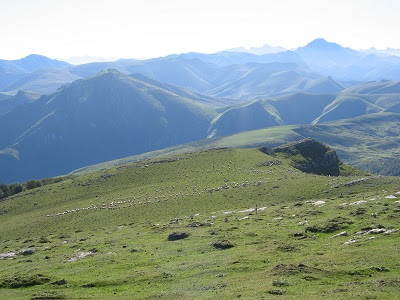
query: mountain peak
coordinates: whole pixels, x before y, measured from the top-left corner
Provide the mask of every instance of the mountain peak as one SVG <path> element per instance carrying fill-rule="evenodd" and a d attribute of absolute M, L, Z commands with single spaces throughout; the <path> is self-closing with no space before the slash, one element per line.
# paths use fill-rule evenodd
<path fill-rule="evenodd" d="M 37 54 L 31 54 L 27 56 L 16 61 L 23 62 L 57 62 L 61 62 L 54 59 L 49 58 L 45 56 Z"/>
<path fill-rule="evenodd" d="M 316 39 L 315 39 L 306 45 L 305 47 L 309 48 L 320 49 L 331 49 L 344 48 L 338 44 L 331 42 L 329 42 L 322 38 L 318 38 Z"/>
<path fill-rule="evenodd" d="M 32 54 L 20 59 L 14 60 L 11 62 L 26 72 L 30 73 L 41 69 L 45 69 L 54 68 L 54 69 L 61 68 L 65 68 L 71 66 L 68 63 L 54 59 L 49 58 L 45 56 L 36 54 Z"/>
<path fill-rule="evenodd" d="M 30 54 L 28 55 L 22 59 L 26 59 L 39 58 L 47 58 L 47 57 L 42 55 L 36 54 Z"/>

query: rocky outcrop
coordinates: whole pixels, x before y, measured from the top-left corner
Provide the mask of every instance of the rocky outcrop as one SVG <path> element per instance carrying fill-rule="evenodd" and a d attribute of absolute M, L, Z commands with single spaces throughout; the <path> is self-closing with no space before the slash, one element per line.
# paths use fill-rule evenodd
<path fill-rule="evenodd" d="M 339 168 L 340 162 L 336 154 L 337 153 L 327 146 L 313 139 L 307 139 L 277 147 L 273 149 L 275 153 L 284 153 L 291 157 L 294 167 L 304 172 L 317 174 L 339 176 Z"/>

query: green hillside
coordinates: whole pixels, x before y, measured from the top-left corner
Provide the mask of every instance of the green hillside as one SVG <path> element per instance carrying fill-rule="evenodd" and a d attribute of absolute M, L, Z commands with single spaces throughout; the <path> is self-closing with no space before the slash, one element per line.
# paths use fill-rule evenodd
<path fill-rule="evenodd" d="M 291 142 L 298 141 L 304 138 L 313 138 L 330 146 L 336 150 L 343 161 L 362 170 L 385 175 L 400 175 L 400 141 L 398 135 L 400 131 L 400 115 L 391 113 L 378 113 L 351 119 L 312 125 L 302 125 L 280 126 L 244 132 L 226 136 L 213 138 L 182 145 L 107 162 L 100 164 L 81 168 L 77 171 L 85 171 L 94 170 L 149 158 L 161 157 L 168 155 L 192 152 L 198 149 L 205 149 L 225 147 L 259 147 L 263 146 L 274 147 Z"/>
<path fill-rule="evenodd" d="M 204 105 L 198 100 L 199 96 L 194 99 L 180 95 L 139 78 L 126 75 L 114 70 L 107 70 L 89 78 L 76 81 L 52 94 L 26 105 L 21 106 L 0 118 L 0 127 L 9 129 L 0 133 L 0 165 L 9 171 L 0 174 L 0 182 L 11 182 L 60 175 L 83 166 L 180 144 L 201 139 L 206 137 L 209 123 L 217 113 L 214 106 Z M 210 98 L 205 97 L 205 102 Z"/>
<path fill-rule="evenodd" d="M 198 299 L 267 298 L 296 299 L 300 293 L 306 299 L 334 298 L 341 299 L 373 297 L 378 298 L 394 298 L 398 293 L 397 279 L 400 274 L 397 267 L 398 221 L 399 206 L 395 199 L 400 183 L 399 178 L 358 175 L 336 177 L 307 174 L 291 167 L 294 158 L 283 155 L 269 156 L 256 149 L 222 149 L 173 156 L 160 160 L 149 160 L 67 178 L 60 182 L 20 193 L 0 202 L 0 234 L 2 241 L 0 248 L 0 299 L 72 299 L 76 298 L 95 299 Z M 380 255 L 367 255 L 379 251 Z"/>
<path fill-rule="evenodd" d="M 338 93 L 345 88 L 331 78 L 321 78 L 321 76 L 311 71 L 306 67 L 291 63 L 280 63 L 258 64 L 250 63 L 245 65 L 248 69 L 248 71 L 231 80 L 226 80 L 213 89 L 206 91 L 206 94 L 218 97 L 225 97 L 245 100 L 264 99 L 275 95 L 290 94 L 303 91 L 310 93 Z"/>
<path fill-rule="evenodd" d="M 349 96 L 345 95 L 343 96 L 338 96 L 335 100 L 325 107 L 321 114 L 318 118 L 313 121 L 313 123 L 319 123 L 329 121 L 352 118 L 382 111 L 382 108 L 368 102 L 358 97 L 354 96 Z"/>
<path fill-rule="evenodd" d="M 273 107 L 267 103 L 263 103 L 260 101 L 257 101 L 231 107 L 215 117 L 210 124 L 209 133 L 208 137 L 221 136 L 232 134 L 237 132 L 246 131 L 267 127 L 278 126 L 282 124 L 283 122 Z"/>

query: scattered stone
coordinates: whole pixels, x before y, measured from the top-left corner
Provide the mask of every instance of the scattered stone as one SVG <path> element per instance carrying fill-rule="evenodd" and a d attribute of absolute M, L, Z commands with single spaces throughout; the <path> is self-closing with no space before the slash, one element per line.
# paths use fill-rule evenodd
<path fill-rule="evenodd" d="M 377 272 L 388 272 L 391 270 L 385 267 L 371 267 L 371 269 Z"/>
<path fill-rule="evenodd" d="M 279 289 L 276 289 L 272 290 L 268 290 L 268 293 L 272 295 L 282 295 L 286 292 L 284 291 Z"/>
<path fill-rule="evenodd" d="M 299 249 L 295 246 L 291 245 L 282 245 L 277 247 L 277 250 L 284 252 L 294 252 L 298 250 Z"/>
<path fill-rule="evenodd" d="M 367 201 L 365 200 L 358 200 L 360 201 L 353 202 L 348 205 L 359 205 L 367 203 Z"/>
<path fill-rule="evenodd" d="M 281 161 L 275 160 L 269 160 L 271 161 L 266 161 L 258 163 L 257 166 L 264 166 L 268 167 L 277 165 L 281 165 L 282 163 Z"/>
<path fill-rule="evenodd" d="M 309 281 L 314 281 L 319 279 L 313 276 L 308 276 L 310 275 L 302 277 L 304 280 Z"/>
<path fill-rule="evenodd" d="M 346 231 L 342 231 L 344 232 L 341 232 L 330 237 L 333 238 L 340 236 L 348 236 L 348 233 Z"/>
<path fill-rule="evenodd" d="M 366 233 L 368 234 L 378 234 L 385 233 L 386 231 L 386 229 L 381 228 L 377 228 L 375 229 L 371 229 L 371 230 Z"/>
<path fill-rule="evenodd" d="M 317 225 L 310 226 L 306 228 L 306 231 L 312 232 L 316 232 L 329 233 L 342 229 L 346 228 L 349 225 L 353 223 L 352 221 L 342 217 L 337 217 L 335 218 L 327 221 Z"/>
<path fill-rule="evenodd" d="M 95 253 L 91 251 L 86 251 L 88 252 L 78 252 L 77 255 L 69 259 L 68 261 L 71 262 L 77 261 L 82 259 L 88 256 L 91 256 Z"/>
<path fill-rule="evenodd" d="M 207 226 L 211 226 L 211 224 L 210 223 L 200 222 L 196 221 L 196 222 L 191 223 L 186 226 L 189 227 L 200 227 Z"/>
<path fill-rule="evenodd" d="M 227 249 L 234 247 L 234 245 L 228 241 L 226 240 L 222 240 L 212 243 L 212 246 L 218 249 L 224 250 Z"/>
<path fill-rule="evenodd" d="M 354 243 L 358 242 L 358 240 L 352 239 L 349 240 L 349 241 L 342 243 L 345 245 L 353 244 Z"/>
<path fill-rule="evenodd" d="M 299 265 L 291 264 L 277 264 L 272 270 L 272 272 L 276 275 L 290 275 L 301 274 L 305 274 L 322 271 L 321 269 L 310 267 L 304 264 L 297 264 Z"/>
<path fill-rule="evenodd" d="M 388 230 L 385 232 L 383 233 L 386 234 L 390 234 L 398 232 L 398 229 L 392 229 Z"/>
<path fill-rule="evenodd" d="M 174 241 L 184 239 L 189 237 L 189 234 L 184 232 L 176 232 L 169 234 L 167 238 L 169 242 L 170 241 Z"/>
<path fill-rule="evenodd" d="M 42 237 L 39 239 L 39 243 L 49 243 L 50 242 L 46 237 Z"/>
<path fill-rule="evenodd" d="M 308 235 L 307 235 L 303 233 L 294 233 L 294 234 L 293 236 L 298 239 L 304 239 L 308 238 Z"/>
<path fill-rule="evenodd" d="M 361 208 L 359 208 L 354 212 L 350 213 L 353 215 L 364 215 L 367 211 L 367 209 L 365 208 L 359 207 Z"/>
<path fill-rule="evenodd" d="M 58 280 L 51 283 L 53 285 L 63 285 L 67 284 L 67 281 L 64 279 L 60 279 L 62 280 Z"/>
<path fill-rule="evenodd" d="M 368 228 L 363 228 L 362 230 L 355 233 L 356 235 L 360 235 L 377 234 L 390 234 L 395 233 L 399 230 L 398 229 L 394 229 L 388 230 L 383 227 L 384 228 L 374 228 L 366 227 Z"/>
<path fill-rule="evenodd" d="M 31 255 L 35 253 L 35 250 L 33 249 L 23 249 L 25 250 L 21 250 L 20 254 L 26 256 Z"/>
<path fill-rule="evenodd" d="M 296 224 L 299 226 L 308 225 L 308 221 L 306 219 L 305 221 L 301 221 L 298 223 Z"/>
<path fill-rule="evenodd" d="M 384 198 L 388 199 L 396 199 L 398 198 L 394 195 L 389 195 Z"/>
<path fill-rule="evenodd" d="M 17 254 L 17 252 L 13 252 L 13 251 L 11 252 L 1 253 L 0 256 L 0 260 L 1 260 L 13 257 Z"/>

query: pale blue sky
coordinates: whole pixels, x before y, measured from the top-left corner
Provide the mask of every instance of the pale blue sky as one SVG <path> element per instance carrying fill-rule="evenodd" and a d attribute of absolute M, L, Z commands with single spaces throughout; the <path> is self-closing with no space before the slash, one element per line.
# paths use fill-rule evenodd
<path fill-rule="evenodd" d="M 333 41 L 352 48 L 363 49 L 371 47 L 382 48 L 391 47 L 400 49 L 400 36 L 398 32 L 400 25 L 400 0 L 200 0 L 75 0 L 0 0 L 0 58 L 9 59 L 19 58 L 34 53 L 61 58 L 86 55 L 110 57 L 136 58 L 153 57 L 175 53 L 194 51 L 199 52 L 214 52 L 229 48 L 242 46 L 247 47 L 267 44 L 289 48 L 301 46 L 318 37 L 323 37 L 329 41 Z"/>

